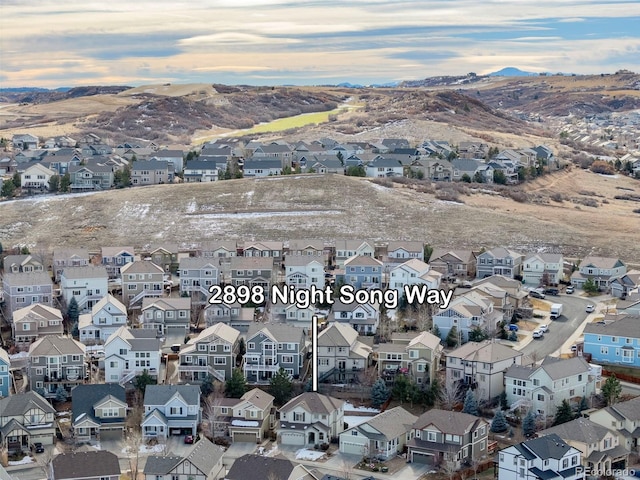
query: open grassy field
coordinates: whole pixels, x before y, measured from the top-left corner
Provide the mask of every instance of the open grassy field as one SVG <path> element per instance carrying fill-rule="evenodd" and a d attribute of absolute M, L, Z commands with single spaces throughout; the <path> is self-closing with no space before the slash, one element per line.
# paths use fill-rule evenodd
<path fill-rule="evenodd" d="M 397 239 L 415 239 L 443 247 L 477 248 L 501 245 L 525 252 L 562 250 L 567 257 L 580 257 L 589 254 L 612 255 L 636 264 L 640 259 L 640 215 L 628 213 L 630 208 L 611 198 L 611 203 L 602 207 L 578 210 L 569 201 L 562 205 L 523 204 L 494 195 L 480 193 L 461 197 L 465 204 L 438 200 L 430 193 L 422 193 L 395 183 L 391 188 L 375 184 L 366 179 L 329 175 L 297 175 L 293 176 L 235 180 L 203 184 L 165 185 L 133 188 L 80 196 L 65 195 L 5 202 L 0 204 L 0 236 L 5 247 L 27 244 L 32 248 L 51 248 L 57 245 L 84 245 L 94 248 L 104 245 L 133 245 L 139 247 L 153 243 L 174 242 L 187 246 L 208 239 L 258 239 L 319 238 L 330 240 L 338 238 Z M 616 181 L 625 186 L 629 179 L 606 179 L 614 193 Z M 579 179 L 592 174 L 580 171 L 570 173 Z"/>

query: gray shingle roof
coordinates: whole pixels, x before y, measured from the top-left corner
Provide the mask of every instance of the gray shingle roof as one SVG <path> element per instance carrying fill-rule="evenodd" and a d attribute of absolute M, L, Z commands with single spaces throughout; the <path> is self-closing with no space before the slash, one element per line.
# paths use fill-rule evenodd
<path fill-rule="evenodd" d="M 519 450 L 523 452 L 527 450 L 534 453 L 539 459 L 561 459 L 572 447 L 566 443 L 556 434 L 551 434 L 546 436 L 527 441 L 515 446 Z"/>
<path fill-rule="evenodd" d="M 112 396 L 126 404 L 125 388 L 117 384 L 89 384 L 83 385 L 81 384 L 72 389 L 72 420 L 75 424 L 77 418 L 84 414 L 97 423 L 105 423 L 105 419 L 99 419 L 95 417 L 93 408 L 96 403 L 108 396 Z M 122 416 L 108 420 L 123 421 Z"/>
<path fill-rule="evenodd" d="M 35 392 L 31 391 L 26 393 L 11 395 L 11 396 L 0 399 L 0 416 L 6 417 L 19 416 L 23 414 L 33 407 L 39 408 L 46 413 L 55 413 L 55 410 L 48 401 Z"/>
<path fill-rule="evenodd" d="M 631 338 L 640 338 L 640 316 L 636 315 L 625 315 L 624 317 L 612 322 L 608 322 L 604 325 L 596 323 L 589 323 L 585 325 L 584 334 L 588 333 L 600 335 L 617 336 Z"/>
<path fill-rule="evenodd" d="M 586 418 L 580 417 L 569 422 L 540 431 L 538 435 L 543 436 L 554 433 L 561 437 L 564 441 L 575 441 L 590 444 L 598 443 L 609 433 L 613 433 L 607 428 L 597 424 Z"/>
<path fill-rule="evenodd" d="M 192 405 L 199 405 L 200 387 L 193 385 L 148 385 L 145 390 L 144 405 L 164 405 L 171 399 L 176 392 L 180 394 L 187 404 Z"/>
<path fill-rule="evenodd" d="M 341 400 L 325 395 L 320 394 L 316 392 L 305 392 L 291 400 L 282 407 L 281 407 L 280 411 L 288 412 L 299 405 L 305 405 L 307 410 L 312 413 L 328 414 L 342 407 L 345 402 Z"/>
<path fill-rule="evenodd" d="M 431 424 L 438 428 L 441 432 L 450 434 L 463 435 L 467 432 L 472 431 L 482 423 L 488 423 L 475 416 L 461 412 L 449 411 L 437 409 L 431 409 L 420 416 L 413 425 L 413 429 L 422 429 Z"/>
<path fill-rule="evenodd" d="M 255 476 L 260 472 L 260 478 L 275 480 L 287 480 L 291 474 L 295 466 L 291 461 L 285 458 L 273 457 L 266 457 L 259 455 L 249 454 L 236 459 L 225 478 L 228 480 L 245 480 L 255 478 L 259 478 Z"/>
<path fill-rule="evenodd" d="M 385 436 L 389 440 L 396 438 L 406 433 L 411 430 L 412 426 L 416 421 L 418 417 L 405 410 L 404 408 L 398 406 L 380 413 L 364 424 L 371 426 Z M 363 427 L 361 426 L 355 427 L 356 428 Z"/>
<path fill-rule="evenodd" d="M 55 480 L 84 478 L 89 477 L 106 477 L 121 474 L 120 464 L 116 455 L 105 450 L 96 451 L 78 452 L 68 454 L 60 454 L 53 459 L 52 466 Z"/>

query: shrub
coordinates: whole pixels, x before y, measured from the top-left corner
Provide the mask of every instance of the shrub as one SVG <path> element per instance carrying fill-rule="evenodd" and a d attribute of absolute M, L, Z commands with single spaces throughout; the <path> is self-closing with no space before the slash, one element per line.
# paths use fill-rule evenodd
<path fill-rule="evenodd" d="M 213 443 L 224 447 L 228 447 L 230 446 L 230 442 L 227 438 L 223 437 L 215 437 Z"/>
<path fill-rule="evenodd" d="M 615 169 L 613 165 L 608 162 L 600 160 L 595 160 L 591 165 L 589 169 L 595 173 L 605 174 L 608 175 L 612 175 L 615 173 Z"/>
<path fill-rule="evenodd" d="M 555 201 L 560 203 L 563 202 L 563 196 L 561 193 L 557 192 L 550 196 L 551 200 Z"/>

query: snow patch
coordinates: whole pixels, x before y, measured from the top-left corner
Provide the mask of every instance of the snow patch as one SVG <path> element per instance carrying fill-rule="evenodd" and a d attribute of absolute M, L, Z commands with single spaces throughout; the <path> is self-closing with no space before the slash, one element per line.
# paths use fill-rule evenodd
<path fill-rule="evenodd" d="M 372 418 L 374 417 L 372 416 L 354 416 L 348 415 L 343 417 L 344 422 L 349 426 L 347 427 L 352 428 L 366 422 Z"/>
<path fill-rule="evenodd" d="M 197 205 L 194 199 L 186 206 L 186 212 L 189 213 L 193 213 L 197 211 Z"/>
<path fill-rule="evenodd" d="M 257 427 L 259 426 L 259 422 L 257 421 L 237 420 L 232 420 L 231 424 L 232 426 L 249 427 Z"/>
<path fill-rule="evenodd" d="M 194 217 L 200 219 L 204 218 L 207 219 L 247 219 L 271 217 L 288 217 L 297 216 L 320 215 L 330 215 L 341 214 L 341 211 L 333 210 L 328 210 L 324 211 L 290 211 L 268 212 L 256 212 L 234 213 L 215 213 L 195 214 Z"/>
<path fill-rule="evenodd" d="M 9 466 L 22 465 L 33 463 L 35 460 L 30 456 L 25 456 L 22 460 L 16 461 L 9 461 L 8 464 Z"/>
<path fill-rule="evenodd" d="M 380 412 L 379 409 L 377 409 L 370 407 L 366 407 L 362 406 L 356 407 L 351 403 L 349 402 L 345 402 L 344 407 L 344 412 L 362 412 L 373 413 L 377 414 Z"/>
<path fill-rule="evenodd" d="M 296 452 L 296 460 L 305 460 L 316 461 L 322 458 L 326 455 L 325 452 L 318 451 L 306 449 L 301 449 Z"/>

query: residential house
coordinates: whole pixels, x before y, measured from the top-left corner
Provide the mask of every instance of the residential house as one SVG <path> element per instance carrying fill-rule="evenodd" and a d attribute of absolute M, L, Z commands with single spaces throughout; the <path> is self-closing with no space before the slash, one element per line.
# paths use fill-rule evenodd
<path fill-rule="evenodd" d="M 157 160 L 136 160 L 131 165 L 131 182 L 133 186 L 150 185 L 170 183 L 173 183 L 175 172 L 173 165 L 171 162 Z"/>
<path fill-rule="evenodd" d="M 236 286 L 242 285 L 246 285 L 250 287 L 260 286 L 267 290 L 271 287 L 272 283 L 276 280 L 275 276 L 273 258 L 271 257 L 231 257 L 230 262 L 230 283 Z"/>
<path fill-rule="evenodd" d="M 114 184 L 114 170 L 112 166 L 108 165 L 90 164 L 92 165 L 81 165 L 68 167 L 71 181 L 71 187 L 72 191 L 86 191 L 110 189 Z"/>
<path fill-rule="evenodd" d="M 180 291 L 181 295 L 187 295 L 192 298 L 192 303 L 197 304 L 206 303 L 211 296 L 209 288 L 220 283 L 219 268 L 217 259 L 209 257 L 188 257 L 181 259 L 179 264 L 180 280 Z"/>
<path fill-rule="evenodd" d="M 214 444 L 203 436 L 182 455 L 157 456 L 153 455 L 147 457 L 144 468 L 145 480 L 172 480 L 184 478 L 194 480 L 215 480 L 224 477 L 224 466 L 222 462 L 225 451 L 223 447 Z"/>
<path fill-rule="evenodd" d="M 443 352 L 443 348 L 438 337 L 429 332 L 424 331 L 419 333 L 412 334 L 410 339 L 392 335 L 392 341 L 374 346 L 374 356 L 377 356 L 377 364 L 378 374 L 388 382 L 393 382 L 398 374 L 410 376 L 419 386 L 429 384 L 435 379 Z"/>
<path fill-rule="evenodd" d="M 141 329 L 132 329 L 123 325 L 110 335 L 104 345 L 105 383 L 119 383 L 123 385 L 145 371 L 152 377 L 157 378 L 160 370 L 162 341 L 157 338 L 155 330 Z"/>
<path fill-rule="evenodd" d="M 19 273 L 42 272 L 46 270 L 43 259 L 38 256 L 28 254 L 24 255 L 7 255 L 3 261 L 4 273 Z"/>
<path fill-rule="evenodd" d="M 308 172 L 312 172 L 320 174 L 334 174 L 345 175 L 345 168 L 342 162 L 337 158 L 332 158 L 325 156 L 319 156 L 313 155 L 310 161 L 306 162 Z"/>
<path fill-rule="evenodd" d="M 333 438 L 337 438 L 344 430 L 344 401 L 315 392 L 305 392 L 292 399 L 279 409 L 280 421 L 277 433 L 279 443 L 283 445 L 293 445 L 303 447 L 313 447 L 318 444 L 329 443 Z"/>
<path fill-rule="evenodd" d="M 505 319 L 510 320 L 515 309 L 522 307 L 526 298 L 528 298 L 529 291 L 524 288 L 521 281 L 500 275 L 493 275 L 473 282 L 472 290 L 482 294 L 487 298 L 491 298 L 494 304 L 494 308 L 502 311 Z"/>
<path fill-rule="evenodd" d="M 584 328 L 584 343 L 583 352 L 590 355 L 593 362 L 599 364 L 618 364 L 630 367 L 640 367 L 640 315 L 631 315 L 622 314 L 608 317 L 616 319 L 612 321 L 607 321 L 603 323 L 587 323 Z"/>
<path fill-rule="evenodd" d="M 122 293 L 123 303 L 131 308 L 140 304 L 143 298 L 149 297 L 156 298 L 162 296 L 163 292 L 164 278 L 164 272 L 162 268 L 150 261 L 134 261 L 121 267 Z"/>
<path fill-rule="evenodd" d="M 489 422 L 476 416 L 461 412 L 436 409 L 431 409 L 420 416 L 413 424 L 411 438 L 408 442 L 408 449 L 407 458 L 413 463 L 425 463 L 433 466 L 445 465 L 456 470 L 488 457 L 488 442 Z"/>
<path fill-rule="evenodd" d="M 344 303 L 337 297 L 331 307 L 331 312 L 328 317 L 328 322 L 339 322 L 348 324 L 361 335 L 372 335 L 376 333 L 380 322 L 380 306 L 377 302 L 371 303 L 357 303 L 359 302 Z"/>
<path fill-rule="evenodd" d="M 462 295 L 453 299 L 446 309 L 440 309 L 433 316 L 433 325 L 438 327 L 443 340 L 446 338 L 450 330 L 455 327 L 458 335 L 458 344 L 464 343 L 468 340 L 470 331 L 474 329 L 486 329 L 493 332 L 502 319 L 502 314 L 498 311 L 494 311 L 494 306 L 492 301 L 484 296 L 476 292 L 470 291 Z"/>
<path fill-rule="evenodd" d="M 536 286 L 540 285 L 543 286 L 558 285 L 564 278 L 564 270 L 563 272 L 564 260 L 562 254 L 544 253 L 535 253 L 537 254 L 526 255 L 522 264 L 522 279 L 524 284 Z"/>
<path fill-rule="evenodd" d="M 127 323 L 127 311 L 125 306 L 112 295 L 108 294 L 92 307 L 90 313 L 80 315 L 78 323 L 79 333 L 79 341 L 86 345 L 99 344 L 106 342 L 110 335 Z"/>
<path fill-rule="evenodd" d="M 71 389 L 75 386 L 84 382 L 87 374 L 85 360 L 85 346 L 72 338 L 63 336 L 48 335 L 32 343 L 29 348 L 29 364 L 28 371 L 31 388 L 44 390 L 44 397 L 49 398 L 59 397 L 58 389 L 64 389 L 65 394 L 69 398 Z"/>
<path fill-rule="evenodd" d="M 281 316 L 287 324 L 300 327 L 303 327 L 310 331 L 313 317 L 316 313 L 315 310 L 315 306 L 311 305 L 306 308 L 301 308 L 295 304 L 283 304 L 279 302 L 276 304 L 272 304 L 273 309 L 277 311 L 283 311 Z"/>
<path fill-rule="evenodd" d="M 424 261 L 424 243 L 419 241 L 392 241 L 387 244 L 385 263 L 397 264 L 406 262 L 407 261 L 413 259 Z"/>
<path fill-rule="evenodd" d="M 36 163 L 26 168 L 21 174 L 21 186 L 24 191 L 29 193 L 40 192 L 48 192 L 49 190 L 51 177 L 58 174 L 56 172 L 39 163 Z"/>
<path fill-rule="evenodd" d="M 497 480 L 526 480 L 549 479 L 578 480 L 584 478 L 585 473 L 579 468 L 582 463 L 582 455 L 580 451 L 566 443 L 557 435 L 552 434 L 526 441 L 500 450 L 498 454 Z"/>
<path fill-rule="evenodd" d="M 476 278 L 481 279 L 493 275 L 502 275 L 511 278 L 521 275 L 521 268 L 524 255 L 507 249 L 502 247 L 498 247 L 484 252 L 477 255 Z"/>
<path fill-rule="evenodd" d="M 6 350 L 0 348 L 0 397 L 6 397 L 10 395 L 11 391 L 11 376 L 10 372 L 11 364 L 11 360 Z"/>
<path fill-rule="evenodd" d="M 373 242 L 354 240 L 337 240 L 335 246 L 335 265 L 339 268 L 343 268 L 345 261 L 355 256 L 365 256 L 374 257 L 375 253 L 375 248 Z"/>
<path fill-rule="evenodd" d="M 543 416 L 551 416 L 555 414 L 557 406 L 564 400 L 577 405 L 583 397 L 588 397 L 596 392 L 596 380 L 588 363 L 581 357 L 562 359 L 547 356 L 539 366 L 534 365 L 528 366 L 513 364 L 504 372 L 505 390 L 508 404 L 513 408 L 520 406 L 531 408 L 536 413 Z"/>
<path fill-rule="evenodd" d="M 450 161 L 453 169 L 452 181 L 460 181 L 466 178 L 465 175 L 473 180 L 477 173 L 484 178 L 485 173 L 482 169 L 487 166 L 482 162 L 476 159 L 471 159 L 455 158 Z"/>
<path fill-rule="evenodd" d="M 250 324 L 254 322 L 255 312 L 255 308 L 246 307 L 238 302 L 231 304 L 224 303 L 216 304 L 208 304 L 205 308 L 203 313 L 206 327 L 210 327 L 218 323 L 224 323 L 244 333 L 248 331 Z"/>
<path fill-rule="evenodd" d="M 201 243 L 197 249 L 196 256 L 199 256 L 207 258 L 215 258 L 222 263 L 228 263 L 230 258 L 237 256 L 237 245 L 236 241 L 207 241 Z"/>
<path fill-rule="evenodd" d="M 557 434 L 562 440 L 582 453 L 582 466 L 589 471 L 597 471 L 602 472 L 626 468 L 630 451 L 620 444 L 617 431 L 600 425 L 586 418 L 580 417 L 576 419 L 538 432 L 538 436 Z"/>
<path fill-rule="evenodd" d="M 13 328 L 12 337 L 16 346 L 20 348 L 27 348 L 38 339 L 48 335 L 62 335 L 64 332 L 64 322 L 62 312 L 58 309 L 42 304 L 37 303 L 17 310 L 13 314 Z"/>
<path fill-rule="evenodd" d="M 613 279 L 610 284 L 611 291 L 611 295 L 618 298 L 625 299 L 630 294 L 635 291 L 637 291 L 640 286 L 640 270 L 629 270 L 627 273 L 620 277 Z"/>
<path fill-rule="evenodd" d="M 117 455 L 105 450 L 90 451 L 65 453 L 57 454 L 51 462 L 48 478 L 52 480 L 119 480 L 122 473 Z"/>
<path fill-rule="evenodd" d="M 77 301 L 79 312 L 89 311 L 108 294 L 108 275 L 105 267 L 101 266 L 90 265 L 83 267 L 66 267 L 63 271 L 60 277 L 60 290 L 65 303 L 68 306 L 73 297 Z"/>
<path fill-rule="evenodd" d="M 452 181 L 454 168 L 450 161 L 438 158 L 426 157 L 428 158 L 420 158 L 412 161 L 410 168 L 411 171 L 420 178 L 427 179 L 433 181 Z"/>
<path fill-rule="evenodd" d="M 608 257 L 587 256 L 580 262 L 579 269 L 571 274 L 571 282 L 577 288 L 583 288 L 585 282 L 589 279 L 600 289 L 610 289 L 612 281 L 623 276 L 627 273 L 627 269 L 624 263 L 620 259 Z"/>
<path fill-rule="evenodd" d="M 461 158 L 471 159 L 478 158 L 484 158 L 488 153 L 489 149 L 489 145 L 485 143 L 479 142 L 460 142 L 458 145 L 458 156 Z"/>
<path fill-rule="evenodd" d="M 336 275 L 336 282 L 343 280 L 345 285 L 350 285 L 356 290 L 362 289 L 381 288 L 382 284 L 383 263 L 375 258 L 368 256 L 357 255 L 348 259 L 344 263 L 344 275 Z"/>
<path fill-rule="evenodd" d="M 275 426 L 276 411 L 273 403 L 274 397 L 257 387 L 243 394 L 240 399 L 226 399 L 215 407 L 216 421 L 224 425 L 225 431 L 234 443 L 239 442 L 260 443 L 268 437 L 270 432 Z"/>
<path fill-rule="evenodd" d="M 14 134 L 12 138 L 12 146 L 14 150 L 33 150 L 38 148 L 39 139 L 35 136 L 30 134 Z"/>
<path fill-rule="evenodd" d="M 179 268 L 180 261 L 184 258 L 188 257 L 188 253 L 180 253 L 177 244 L 165 244 L 165 245 L 154 247 L 149 251 L 149 257 L 154 264 L 162 268 L 167 273 L 176 273 Z"/>
<path fill-rule="evenodd" d="M 320 382 L 331 379 L 337 382 L 346 382 L 355 378 L 369 366 L 373 351 L 371 347 L 358 339 L 358 332 L 348 324 L 337 322 L 333 322 L 318 335 L 318 377 Z"/>
<path fill-rule="evenodd" d="M 432 269 L 441 273 L 447 278 L 455 278 L 466 279 L 475 278 L 476 274 L 476 257 L 472 250 L 449 250 L 441 248 L 435 248 L 429 260 L 429 264 Z"/>
<path fill-rule="evenodd" d="M 173 171 L 178 173 L 183 171 L 184 155 L 183 150 L 175 149 L 162 149 L 155 152 L 151 158 L 151 160 L 166 161 L 173 165 Z"/>
<path fill-rule="evenodd" d="M 389 273 L 388 288 L 398 291 L 399 299 L 404 295 L 404 287 L 414 285 L 426 285 L 431 291 L 439 288 L 442 275 L 440 272 L 432 271 L 428 264 L 418 259 L 412 259 L 393 267 Z"/>
<path fill-rule="evenodd" d="M 76 442 L 83 442 L 115 440 L 122 440 L 123 438 L 128 407 L 124 387 L 116 384 L 85 384 L 74 387 L 71 392 L 72 402 L 72 417 L 73 437 Z"/>
<path fill-rule="evenodd" d="M 168 336 L 184 338 L 188 334 L 190 325 L 191 313 L 191 299 L 182 297 L 176 298 L 150 298 L 148 297 L 143 299 L 140 321 L 142 328 L 155 330 L 159 336 Z"/>
<path fill-rule="evenodd" d="M 471 388 L 474 392 L 476 399 L 480 401 L 489 401 L 497 397 L 505 390 L 504 383 L 505 372 L 511 365 L 527 365 L 532 362 L 520 352 L 510 347 L 488 340 L 481 342 L 469 342 L 457 348 L 446 355 L 446 388 L 450 391 L 459 391 Z"/>
<path fill-rule="evenodd" d="M 216 161 L 206 160 L 190 160 L 187 164 L 184 169 L 183 175 L 185 183 L 208 182 L 213 182 L 218 180 L 221 172 Z M 226 165 L 226 158 L 224 162 Z"/>
<path fill-rule="evenodd" d="M 265 325 L 257 323 L 251 323 L 246 336 L 246 351 L 243 364 L 244 375 L 248 382 L 267 382 L 280 368 L 284 368 L 287 374 L 294 378 L 298 378 L 303 372 L 303 367 L 306 354 L 306 339 L 307 333 L 305 329 L 284 324 L 271 324 Z"/>
<path fill-rule="evenodd" d="M 601 409 L 592 412 L 588 414 L 588 418 L 593 422 L 606 428 L 615 430 L 619 438 L 618 444 L 628 450 L 637 454 L 640 453 L 640 431 L 637 426 L 640 425 L 640 396 L 630 400 L 619 402 Z"/>
<path fill-rule="evenodd" d="M 213 376 L 216 380 L 223 382 L 230 378 L 236 365 L 236 358 L 239 352 L 238 343 L 240 335 L 239 331 L 223 323 L 218 323 L 203 330 L 197 337 L 190 339 L 186 346 L 180 350 L 178 372 L 180 381 L 187 382 L 202 382 L 209 376 Z"/>
<path fill-rule="evenodd" d="M 271 159 L 251 158 L 244 161 L 243 172 L 243 177 L 264 177 L 281 175 L 283 166 L 281 160 L 277 159 Z"/>
<path fill-rule="evenodd" d="M 255 148 L 252 155 L 253 159 L 257 160 L 268 159 L 276 159 L 280 160 L 282 167 L 287 166 L 291 167 L 293 155 L 293 150 L 290 145 L 283 142 L 271 142 L 273 143 L 260 145 Z"/>
<path fill-rule="evenodd" d="M 404 173 L 402 164 L 399 160 L 390 158 L 378 157 L 367 164 L 365 168 L 366 176 L 376 178 L 381 177 L 385 178 L 394 177 L 401 177 Z"/>
<path fill-rule="evenodd" d="M 285 284 L 296 289 L 310 290 L 314 287 L 317 289 L 323 289 L 325 285 L 324 270 L 324 266 L 319 259 L 309 256 L 287 256 L 285 270 Z"/>
<path fill-rule="evenodd" d="M 19 452 L 29 452 L 31 443 L 39 442 L 45 445 L 53 445 L 55 437 L 55 410 L 49 402 L 33 390 L 25 393 L 18 393 L 0 399 L 0 440 L 2 447 L 10 453 Z"/>
<path fill-rule="evenodd" d="M 399 406 L 378 414 L 371 419 L 340 434 L 339 449 L 341 453 L 346 454 L 358 455 L 362 457 L 374 457 L 383 460 L 394 458 L 403 451 L 404 447 L 411 438 L 413 426 L 418 418 Z"/>
<path fill-rule="evenodd" d="M 147 385 L 144 397 L 144 411 L 142 423 L 141 422 L 143 440 L 156 439 L 160 441 L 165 440 L 172 435 L 183 435 L 188 434 L 196 436 L 198 426 L 201 421 L 200 394 L 200 387 L 196 385 L 166 385 Z"/>
<path fill-rule="evenodd" d="M 319 477 L 309 471 L 309 467 L 295 463 L 288 459 L 283 457 L 270 457 L 257 454 L 247 454 L 236 459 L 226 475 L 224 480 L 244 480 L 255 477 L 256 472 L 261 472 L 263 478 L 271 480 L 317 480 Z"/>
<path fill-rule="evenodd" d="M 61 275 L 64 269 L 70 267 L 85 267 L 91 264 L 88 249 L 84 248 L 55 248 L 53 251 L 53 267 L 54 279 L 56 283 L 59 283 Z"/>
<path fill-rule="evenodd" d="M 283 242 L 275 241 L 265 241 L 261 242 L 245 243 L 243 250 L 243 257 L 268 257 L 273 259 L 273 264 L 278 267 L 282 265 L 284 253 L 284 247 Z"/>
<path fill-rule="evenodd" d="M 323 240 L 313 239 L 291 239 L 285 247 L 285 257 L 284 259 L 285 265 L 291 257 L 298 256 L 311 257 L 321 262 L 324 267 L 328 264 L 329 252 L 330 249 L 326 246 Z"/>
<path fill-rule="evenodd" d="M 53 284 L 48 274 L 41 271 L 39 272 L 15 273 L 4 273 L 3 278 L 4 299 L 8 309 L 9 316 L 13 315 L 15 311 L 33 304 L 37 303 L 49 306 L 53 306 Z"/>
<path fill-rule="evenodd" d="M 101 247 L 101 265 L 106 268 L 109 279 L 121 278 L 121 268 L 125 265 L 131 263 L 135 260 L 135 255 L 134 248 L 130 246 L 126 246 L 124 247 Z"/>

